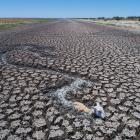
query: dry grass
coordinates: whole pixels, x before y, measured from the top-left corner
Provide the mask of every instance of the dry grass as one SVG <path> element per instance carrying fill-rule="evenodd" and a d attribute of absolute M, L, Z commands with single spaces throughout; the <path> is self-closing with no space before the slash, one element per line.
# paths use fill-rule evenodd
<path fill-rule="evenodd" d="M 47 20 L 48 19 L 35 18 L 37 19 L 33 18 L 0 18 L 0 28 L 6 28 L 18 26 L 22 24 L 36 23 L 41 22 L 46 22 Z"/>
<path fill-rule="evenodd" d="M 31 19 L 27 19 L 13 18 L 0 18 L 0 23 L 6 24 L 11 23 L 19 23 L 30 22 L 34 22 L 36 20 Z"/>

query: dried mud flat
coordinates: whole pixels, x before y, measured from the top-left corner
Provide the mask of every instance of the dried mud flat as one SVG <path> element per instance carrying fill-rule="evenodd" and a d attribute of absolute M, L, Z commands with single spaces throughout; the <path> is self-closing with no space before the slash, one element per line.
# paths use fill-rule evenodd
<path fill-rule="evenodd" d="M 122 140 L 129 139 L 136 140 L 140 139 L 140 35 L 131 32 L 115 29 L 111 27 L 89 23 L 71 20 L 59 20 L 22 28 L 3 32 L 0 33 L 0 139 L 5 140 L 18 140 L 23 139 L 30 140 L 35 139 L 42 140 L 82 140 Z M 107 116 L 106 120 L 95 119 L 86 114 L 77 112 L 71 107 L 73 101 L 79 101 L 92 108 L 94 102 L 102 102 L 104 108 Z"/>

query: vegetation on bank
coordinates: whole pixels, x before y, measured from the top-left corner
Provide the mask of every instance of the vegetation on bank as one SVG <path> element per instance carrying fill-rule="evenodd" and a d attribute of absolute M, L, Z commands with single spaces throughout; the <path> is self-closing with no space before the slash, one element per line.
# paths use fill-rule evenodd
<path fill-rule="evenodd" d="M 140 30 L 140 17 L 130 16 L 132 17 L 119 17 L 107 18 L 103 17 L 95 18 L 83 18 L 81 19 L 80 17 L 80 20 L 90 21 L 91 22 L 95 22 L 97 24 L 105 25 L 109 25 L 114 26 L 121 27 L 129 29 L 133 29 Z"/>
<path fill-rule="evenodd" d="M 103 21 L 111 20 L 115 20 L 119 21 L 120 20 L 129 20 L 136 21 L 140 21 L 140 16 L 134 16 L 124 17 L 114 16 L 116 17 L 108 18 L 104 17 L 92 18 L 80 18 L 83 19 L 98 20 L 105 20 Z"/>
<path fill-rule="evenodd" d="M 6 28 L 15 27 L 20 25 L 34 23 L 46 22 L 49 20 L 45 18 L 0 18 L 0 28 Z"/>

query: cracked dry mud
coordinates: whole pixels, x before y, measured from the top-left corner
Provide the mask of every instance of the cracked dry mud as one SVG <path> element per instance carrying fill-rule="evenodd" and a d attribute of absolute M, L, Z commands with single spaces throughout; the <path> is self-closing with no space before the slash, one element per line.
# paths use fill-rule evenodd
<path fill-rule="evenodd" d="M 5 140 L 18 140 L 23 139 L 30 140 L 34 139 L 43 140 L 82 140 L 123 140 L 127 139 L 138 140 L 140 139 L 140 35 L 138 34 L 125 31 L 106 26 L 72 20 L 58 20 L 46 23 L 31 25 L 3 32 L 0 33 L 0 139 Z M 94 119 L 86 114 L 77 112 L 66 104 L 75 101 L 79 101 L 90 107 L 92 107 L 95 101 L 102 102 L 107 117 L 105 121 L 100 119 Z"/>

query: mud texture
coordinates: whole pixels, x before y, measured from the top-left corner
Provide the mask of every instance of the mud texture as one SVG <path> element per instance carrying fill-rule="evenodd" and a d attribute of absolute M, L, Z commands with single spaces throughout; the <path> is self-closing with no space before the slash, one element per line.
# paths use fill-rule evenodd
<path fill-rule="evenodd" d="M 136 140 L 140 140 L 140 34 L 136 34 L 128 31 L 119 30 L 112 27 L 100 25 L 73 20 L 57 20 L 51 22 L 25 26 L 0 32 L 0 139 L 3 140 L 31 140 L 35 139 L 40 140 L 126 140 L 124 139 Z M 91 108 L 95 102 L 101 102 L 106 113 L 106 120 L 97 119 L 93 118 L 87 114 L 74 111 L 73 104 L 74 101 L 79 101 Z"/>

